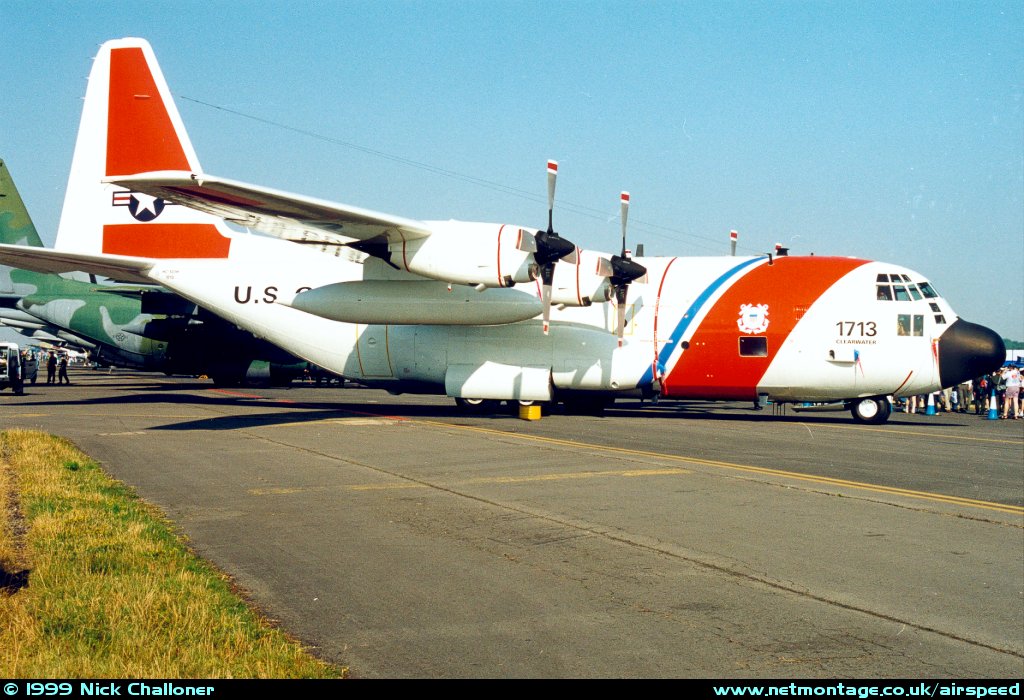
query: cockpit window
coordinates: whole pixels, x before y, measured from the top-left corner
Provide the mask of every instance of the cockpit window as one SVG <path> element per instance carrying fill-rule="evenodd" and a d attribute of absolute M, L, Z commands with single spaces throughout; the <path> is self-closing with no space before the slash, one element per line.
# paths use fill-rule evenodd
<path fill-rule="evenodd" d="M 912 282 L 909 275 L 900 273 L 878 273 L 876 277 L 876 299 L 887 301 L 919 301 L 923 299 L 933 299 L 939 296 L 927 281 L 916 283 Z"/>
<path fill-rule="evenodd" d="M 922 336 L 924 325 L 923 315 L 916 315 L 902 314 L 897 316 L 897 334 L 900 336 Z"/>

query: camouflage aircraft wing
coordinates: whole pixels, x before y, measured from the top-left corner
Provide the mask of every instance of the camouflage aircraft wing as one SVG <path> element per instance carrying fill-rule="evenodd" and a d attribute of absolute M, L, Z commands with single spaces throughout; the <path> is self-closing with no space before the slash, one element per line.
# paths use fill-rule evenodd
<path fill-rule="evenodd" d="M 431 232 L 429 226 L 420 221 L 213 176 L 183 171 L 159 171 L 107 178 L 107 182 L 209 213 L 237 224 L 266 234 L 300 243 L 327 243 L 344 245 L 369 240 L 397 243 L 427 237 Z"/>
<path fill-rule="evenodd" d="M 80 271 L 106 277 L 120 281 L 138 283 L 150 283 L 154 282 L 147 274 L 155 264 L 154 259 L 115 255 L 94 255 L 27 246 L 0 244 L 0 264 L 5 264 L 17 268 L 48 273 L 60 273 Z"/>

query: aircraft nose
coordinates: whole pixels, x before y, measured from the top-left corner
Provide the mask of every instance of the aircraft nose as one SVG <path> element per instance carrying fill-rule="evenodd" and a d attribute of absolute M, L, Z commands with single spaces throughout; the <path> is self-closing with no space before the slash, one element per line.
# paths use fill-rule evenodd
<path fill-rule="evenodd" d="M 1006 354 L 1004 342 L 996 332 L 986 327 L 958 319 L 939 337 L 939 372 L 942 387 L 950 387 L 977 376 L 995 371 L 1005 362 Z"/>

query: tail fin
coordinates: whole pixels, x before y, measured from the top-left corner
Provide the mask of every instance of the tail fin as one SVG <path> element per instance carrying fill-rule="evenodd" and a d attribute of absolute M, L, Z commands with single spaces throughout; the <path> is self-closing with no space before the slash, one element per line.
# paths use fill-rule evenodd
<path fill-rule="evenodd" d="M 0 243 L 43 247 L 43 243 L 30 217 L 26 207 L 3 160 L 0 160 Z"/>
<path fill-rule="evenodd" d="M 4 161 L 0 160 L 0 243 L 36 247 L 43 247 L 43 243 L 34 225 Z M 46 273 L 31 272 L 3 265 L 0 269 L 0 295 L 11 295 L 16 296 L 34 291 L 39 282 L 57 276 Z M 31 289 L 19 287 L 25 283 L 34 285 Z"/>
<path fill-rule="evenodd" d="M 231 234 L 221 220 L 208 214 L 103 183 L 104 177 L 162 170 L 186 170 L 201 173 L 198 160 L 151 47 L 144 39 L 126 38 L 103 43 L 91 70 L 62 214 L 55 245 L 56 249 L 92 254 L 99 253 L 158 258 L 223 258 L 228 256 Z"/>

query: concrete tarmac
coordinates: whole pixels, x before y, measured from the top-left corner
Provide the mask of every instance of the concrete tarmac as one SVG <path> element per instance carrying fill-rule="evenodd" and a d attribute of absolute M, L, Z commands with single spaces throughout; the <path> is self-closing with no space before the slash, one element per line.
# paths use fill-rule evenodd
<path fill-rule="evenodd" d="M 552 415 L 535 422 L 509 416 L 465 417 L 444 397 L 400 396 L 362 388 L 315 387 L 215 389 L 205 381 L 132 373 L 72 369 L 72 386 L 31 385 L 21 397 L 0 393 L 0 426 L 39 429 L 66 437 L 167 514 L 198 553 L 232 576 L 258 607 L 321 656 L 364 678 L 1016 678 L 1024 675 L 1024 421 L 987 420 L 984 414 L 895 415 L 883 426 L 860 426 L 844 413 L 754 412 L 747 403 L 619 403 L 603 417 Z"/>

